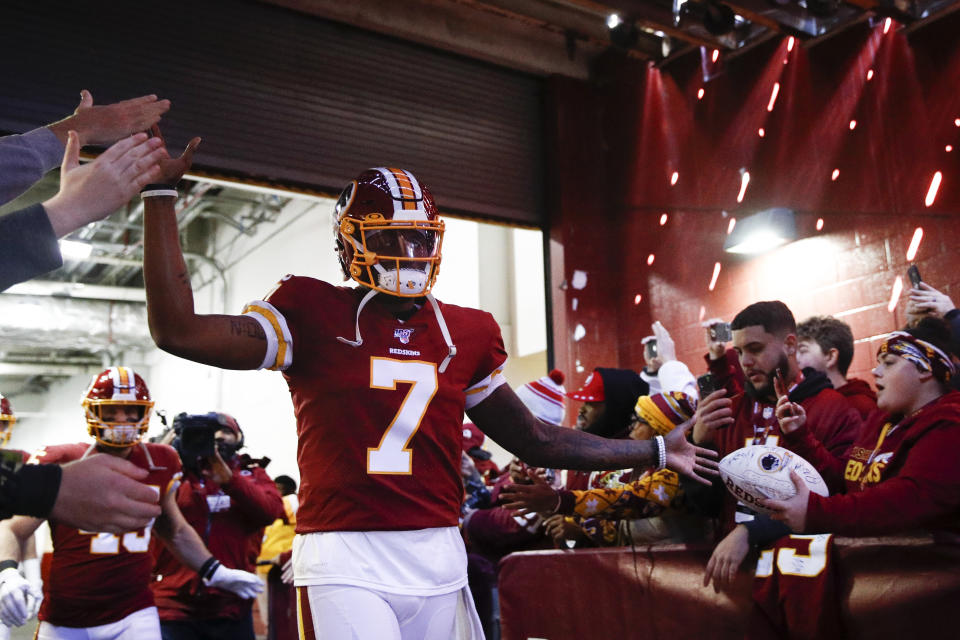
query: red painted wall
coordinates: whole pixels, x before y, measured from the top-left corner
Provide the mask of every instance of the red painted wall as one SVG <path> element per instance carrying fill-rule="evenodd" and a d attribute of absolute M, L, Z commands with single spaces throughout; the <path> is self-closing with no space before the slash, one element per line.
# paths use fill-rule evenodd
<path fill-rule="evenodd" d="M 865 25 L 809 49 L 785 39 L 763 45 L 731 62 L 705 63 L 720 75 L 704 84 L 700 55 L 689 55 L 663 70 L 625 61 L 603 60 L 592 84 L 552 80 L 547 107 L 556 117 L 549 127 L 551 213 L 550 228 L 556 365 L 569 374 L 568 388 L 575 388 L 595 366 L 642 367 L 641 342 L 654 318 L 662 321 L 676 338 L 679 356 L 697 373 L 705 371 L 701 316 L 729 319 L 749 302 L 782 298 L 800 321 L 812 314 L 834 314 L 850 324 L 858 343 L 850 375 L 869 379 L 878 336 L 903 325 L 905 298 L 892 313 L 887 308 L 894 279 L 905 274 L 907 247 L 917 226 L 925 233 L 916 260 L 925 279 L 960 303 L 960 131 L 960 38 L 960 12 L 906 36 L 902 29 Z M 774 205 L 796 209 L 800 240 L 760 257 L 740 257 L 721 251 L 729 221 Z M 558 286 L 578 269 L 588 272 L 588 284 L 582 291 Z M 934 171 L 941 171 L 942 183 L 932 207 L 924 203 Z M 752 176 L 742 202 L 737 202 L 743 168 Z M 714 291 L 707 289 L 716 262 L 722 267 Z M 772 111 L 767 110 L 774 82 L 781 83 Z M 584 338 L 574 340 L 576 325 L 584 326 Z"/>

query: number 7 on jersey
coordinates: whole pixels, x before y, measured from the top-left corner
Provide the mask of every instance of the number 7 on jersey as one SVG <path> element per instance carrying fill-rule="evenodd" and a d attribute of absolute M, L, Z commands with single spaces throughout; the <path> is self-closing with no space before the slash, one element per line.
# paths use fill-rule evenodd
<path fill-rule="evenodd" d="M 401 405 L 376 448 L 369 448 L 367 458 L 367 473 L 372 474 L 412 474 L 412 452 L 407 446 L 419 427 L 428 407 L 438 388 L 437 367 L 434 363 L 419 361 L 405 361 L 374 357 L 371 360 L 371 376 L 370 387 L 374 389 L 396 390 L 398 383 L 406 383 L 411 385 Z"/>

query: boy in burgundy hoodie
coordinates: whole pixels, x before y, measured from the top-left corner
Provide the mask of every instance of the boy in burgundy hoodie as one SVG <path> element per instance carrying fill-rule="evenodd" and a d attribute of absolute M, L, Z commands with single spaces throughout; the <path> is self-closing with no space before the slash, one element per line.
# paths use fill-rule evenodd
<path fill-rule="evenodd" d="M 854 355 L 854 339 L 849 325 L 835 318 L 828 316 L 814 316 L 797 325 L 797 361 L 801 368 L 810 367 L 826 374 L 836 391 L 843 395 L 858 412 L 864 421 L 877 410 L 876 395 L 867 382 L 859 379 L 848 379 L 846 375 Z"/>

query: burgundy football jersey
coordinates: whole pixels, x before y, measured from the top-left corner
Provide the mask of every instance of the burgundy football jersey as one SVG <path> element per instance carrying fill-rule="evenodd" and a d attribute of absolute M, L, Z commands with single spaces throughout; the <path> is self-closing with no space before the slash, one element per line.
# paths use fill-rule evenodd
<path fill-rule="evenodd" d="M 747 637 L 751 640 L 765 638 L 794 638 L 801 639 L 844 638 L 840 609 L 843 596 L 838 584 L 839 578 L 833 551 L 833 534 L 805 535 L 796 534 L 782 537 L 769 548 L 762 551 L 757 564 L 752 592 L 754 604 L 753 616 Z"/>
<path fill-rule="evenodd" d="M 148 553 L 152 523 L 145 528 L 120 535 L 87 532 L 50 520 L 50 526 L 54 549 L 49 577 L 43 585 L 44 596 L 38 618 L 56 625 L 74 627 L 92 627 L 117 621 L 134 612 L 154 604 L 150 588 L 152 556 Z M 181 475 L 181 463 L 176 451 L 168 445 L 148 443 L 149 459 L 140 445 L 132 447 L 128 461 L 151 472 L 143 483 L 156 488 L 162 496 L 176 487 Z M 79 443 L 51 446 L 41 449 L 33 455 L 30 462 L 63 464 L 81 458 L 91 445 Z"/>
<path fill-rule="evenodd" d="M 293 401 L 298 427 L 298 461 L 301 473 L 300 504 L 297 520 L 297 533 L 324 531 L 407 530 L 457 525 L 462 491 L 460 468 L 463 413 L 501 383 L 506 354 L 498 325 L 488 312 L 438 303 L 457 352 L 443 372 L 439 370 L 449 351 L 431 303 L 427 302 L 405 321 L 400 321 L 373 299 L 358 316 L 362 343 L 355 347 L 344 340 L 355 341 L 357 309 L 365 290 L 338 287 L 310 278 L 286 276 L 264 301 L 251 302 L 243 311 L 256 317 L 267 333 L 269 346 L 263 367 L 283 369 Z"/>

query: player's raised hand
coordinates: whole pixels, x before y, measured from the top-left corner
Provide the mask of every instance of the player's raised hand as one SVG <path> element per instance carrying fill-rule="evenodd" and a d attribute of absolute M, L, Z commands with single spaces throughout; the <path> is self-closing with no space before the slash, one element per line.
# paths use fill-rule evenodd
<path fill-rule="evenodd" d="M 49 518 L 87 531 L 104 532 L 119 534 L 145 527 L 161 513 L 158 494 L 155 490 L 141 482 L 147 478 L 149 472 L 125 460 L 106 454 L 97 454 L 63 465 L 61 483 L 57 497 Z"/>
<path fill-rule="evenodd" d="M 771 518 L 784 522 L 795 532 L 801 533 L 805 530 L 807 509 L 810 491 L 805 482 L 795 471 L 791 470 L 790 476 L 797 493 L 792 497 L 785 500 L 763 499 L 759 501 L 760 505 L 772 510 Z"/>
<path fill-rule="evenodd" d="M 191 168 L 194 154 L 201 141 L 201 137 L 194 137 L 187 145 L 181 155 L 175 158 L 169 156 L 169 151 L 159 163 L 160 173 L 157 182 L 168 185 L 175 186 L 186 172 Z M 152 137 L 160 141 L 165 150 L 166 144 L 158 125 L 153 125 L 150 129 Z"/>
<path fill-rule="evenodd" d="M 696 446 L 687 440 L 687 434 L 693 426 L 695 421 L 695 417 L 676 427 L 664 437 L 664 443 L 666 450 L 666 467 L 690 478 L 702 484 L 711 485 L 712 477 L 719 476 L 717 457 L 717 452 L 709 449 Z"/>
<path fill-rule="evenodd" d="M 251 599 L 263 590 L 264 585 L 261 579 L 252 573 L 219 565 L 209 579 L 204 579 L 204 583 L 208 586 L 227 590 L 245 599 Z"/>
<path fill-rule="evenodd" d="M 0 572 L 0 621 L 8 627 L 21 626 L 31 618 L 36 615 L 42 596 L 19 572 L 16 568 L 9 567 Z"/>
<path fill-rule="evenodd" d="M 556 513 L 559 503 L 559 493 L 549 485 L 544 474 L 538 474 L 535 469 L 528 469 L 528 477 L 532 480 L 532 484 L 514 484 L 506 486 L 500 491 L 500 501 L 503 507 L 516 512 L 516 515 L 526 515 L 530 513 L 537 513 L 544 515 Z"/>

